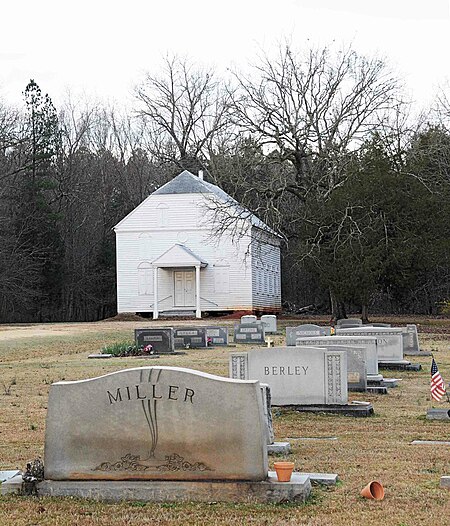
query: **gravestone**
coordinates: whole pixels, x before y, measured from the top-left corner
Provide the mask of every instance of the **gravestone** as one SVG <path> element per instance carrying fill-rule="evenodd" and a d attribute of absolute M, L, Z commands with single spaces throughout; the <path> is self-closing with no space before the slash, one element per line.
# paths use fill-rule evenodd
<path fill-rule="evenodd" d="M 135 341 L 138 346 L 152 345 L 153 351 L 157 354 L 163 354 L 174 353 L 175 349 L 174 334 L 174 330 L 171 328 L 151 328 L 135 329 Z"/>
<path fill-rule="evenodd" d="M 286 327 L 286 346 L 295 346 L 297 338 L 309 337 L 330 336 L 331 334 L 331 327 L 322 327 L 317 325 L 311 324 L 305 324 L 295 327 Z"/>
<path fill-rule="evenodd" d="M 209 345 L 228 345 L 228 327 L 222 326 L 223 327 L 215 326 L 206 327 L 206 331 L 207 337 L 209 341 Z"/>
<path fill-rule="evenodd" d="M 358 327 L 362 326 L 362 320 L 360 319 L 354 319 L 348 318 L 350 319 L 341 319 L 337 321 L 336 327 L 339 328 L 349 328 Z"/>
<path fill-rule="evenodd" d="M 361 328 L 349 328 L 337 329 L 337 335 L 348 336 L 356 336 L 377 337 L 377 344 L 378 362 L 403 362 L 403 349 L 402 328 L 359 327 Z"/>
<path fill-rule="evenodd" d="M 230 354 L 230 374 L 232 378 L 257 380 L 269 384 L 272 398 L 273 405 L 311 405 L 322 404 L 345 405 L 348 400 L 347 377 L 347 356 L 346 352 L 307 347 L 298 348 L 290 347 L 280 347 L 268 349 L 257 349 L 246 352 Z"/>
<path fill-rule="evenodd" d="M 45 478 L 53 480 L 105 480 L 114 481 L 137 480 L 198 481 L 203 480 L 246 480 L 261 481 L 267 478 L 267 426 L 263 412 L 261 389 L 258 381 L 236 381 L 188 369 L 158 366 L 129 369 L 82 381 L 64 381 L 53 384 L 50 389 L 46 427 L 45 452 Z"/>
<path fill-rule="evenodd" d="M 271 393 L 269 384 L 260 383 L 262 400 L 263 409 L 263 413 L 265 418 L 267 431 L 266 433 L 268 445 L 273 443 L 275 437 L 274 435 L 273 422 L 271 410 Z"/>
<path fill-rule="evenodd" d="M 241 317 L 241 324 L 256 324 L 258 320 L 257 321 L 257 316 L 253 315 L 245 315 Z"/>
<path fill-rule="evenodd" d="M 405 326 L 407 327 L 402 327 L 403 345 L 403 351 L 405 354 L 409 353 L 414 354 L 419 353 L 420 350 L 418 337 L 417 326 L 414 324 L 409 324 Z"/>
<path fill-rule="evenodd" d="M 277 332 L 277 319 L 275 315 L 262 315 L 259 321 L 263 324 L 265 331 L 266 335 L 268 333 L 272 334 Z"/>
<path fill-rule="evenodd" d="M 208 347 L 207 331 L 206 327 L 182 327 L 174 328 L 174 340 L 176 349 L 203 348 Z"/>
<path fill-rule="evenodd" d="M 237 343 L 250 344 L 261 343 L 265 343 L 265 335 L 264 326 L 261 324 L 236 324 L 234 327 L 234 342 Z"/>
<path fill-rule="evenodd" d="M 391 324 L 387 323 L 371 323 L 367 325 L 365 325 L 365 327 L 369 326 L 374 327 L 388 328 L 391 327 Z"/>
<path fill-rule="evenodd" d="M 298 346 L 316 346 L 320 347 L 343 346 L 347 348 L 354 347 L 358 348 L 362 347 L 365 348 L 365 356 L 367 375 L 372 376 L 378 375 L 378 366 L 377 341 L 376 337 L 362 337 L 338 335 L 336 336 L 328 336 L 304 338 L 297 339 L 296 344 Z"/>

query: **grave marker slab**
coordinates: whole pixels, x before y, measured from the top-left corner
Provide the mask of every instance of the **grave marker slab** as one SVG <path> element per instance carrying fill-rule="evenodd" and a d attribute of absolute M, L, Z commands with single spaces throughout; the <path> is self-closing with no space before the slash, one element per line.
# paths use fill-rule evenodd
<path fill-rule="evenodd" d="M 173 328 L 169 327 L 170 328 L 151 328 L 135 329 L 135 343 L 140 346 L 152 345 L 153 351 L 157 354 L 167 354 L 175 352 L 174 339 L 174 333 Z"/>
<path fill-rule="evenodd" d="M 322 327 L 317 325 L 311 324 L 303 324 L 296 327 L 286 327 L 286 346 L 295 346 L 297 338 L 328 336 L 332 335 L 331 334 L 331 327 Z"/>
<path fill-rule="evenodd" d="M 366 368 L 368 376 L 378 375 L 378 359 L 376 337 L 367 337 L 345 336 L 337 335 L 339 336 L 328 336 L 305 338 L 298 338 L 295 344 L 300 345 L 324 347 L 335 346 L 354 347 L 358 348 L 363 346 L 366 350 Z"/>
<path fill-rule="evenodd" d="M 349 328 L 358 327 L 362 326 L 362 320 L 360 319 L 354 319 L 350 318 L 348 319 L 341 319 L 337 321 L 336 327 L 339 328 Z"/>
<path fill-rule="evenodd" d="M 247 352 L 230 354 L 230 376 L 234 378 L 247 379 L 254 379 L 269 384 L 272 398 L 273 405 L 304 405 L 325 404 L 346 405 L 348 400 L 347 377 L 347 353 L 342 351 L 329 351 L 324 348 L 298 347 L 279 347 L 268 349 L 257 349 Z"/>
<path fill-rule="evenodd" d="M 183 327 L 178 327 L 174 328 L 174 340 L 176 349 L 203 348 L 208 347 L 207 332 L 206 327 L 192 327 L 187 326 Z"/>
<path fill-rule="evenodd" d="M 349 328 L 337 329 L 336 333 L 339 336 L 356 336 L 377 337 L 377 345 L 378 361 L 397 362 L 403 361 L 403 347 L 402 328 L 359 327 L 361 328 Z"/>
<path fill-rule="evenodd" d="M 256 324 L 258 320 L 257 321 L 257 316 L 253 315 L 245 315 L 241 317 L 241 324 Z"/>
<path fill-rule="evenodd" d="M 267 426 L 263 412 L 261 389 L 258 381 L 236 381 L 187 369 L 171 367 L 144 367 L 124 370 L 88 380 L 58 382 L 51 386 L 48 405 L 45 446 L 45 478 L 53 480 L 169 480 L 188 481 L 211 480 L 265 480 L 267 476 Z"/>
<path fill-rule="evenodd" d="M 260 343 L 265 343 L 265 335 L 264 326 L 261 324 L 236 324 L 234 327 L 234 339 L 235 343 L 253 344 Z"/>
<path fill-rule="evenodd" d="M 224 326 L 218 327 L 220 326 L 212 326 L 210 327 L 206 327 L 206 331 L 207 336 L 210 340 L 210 345 L 228 345 L 228 327 Z"/>
<path fill-rule="evenodd" d="M 268 333 L 272 334 L 277 332 L 277 317 L 274 315 L 262 315 L 260 319 L 260 321 L 263 325 L 266 333 Z"/>

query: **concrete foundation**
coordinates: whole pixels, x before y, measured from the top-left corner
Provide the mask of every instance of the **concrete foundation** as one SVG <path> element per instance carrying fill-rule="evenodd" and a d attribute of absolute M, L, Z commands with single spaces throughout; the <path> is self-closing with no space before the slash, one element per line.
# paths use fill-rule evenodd
<path fill-rule="evenodd" d="M 311 491 L 311 482 L 309 476 L 294 472 L 289 483 L 279 483 L 274 472 L 269 471 L 267 480 L 261 482 L 233 481 L 87 481 L 55 481 L 47 480 L 38 484 L 38 496 L 68 496 L 113 502 L 124 500 L 134 500 L 148 502 L 182 502 L 186 501 L 203 502 L 255 502 L 262 503 L 305 502 Z"/>
<path fill-rule="evenodd" d="M 368 417 L 374 415 L 374 410 L 372 404 L 368 403 L 366 404 L 358 404 L 336 405 L 296 405 L 282 406 L 285 408 L 289 408 L 295 411 L 299 412 L 322 413 L 339 414 L 347 416 L 360 417 Z"/>
<path fill-rule="evenodd" d="M 431 420 L 437 420 L 450 421 L 450 409 L 446 408 L 444 409 L 436 408 L 432 408 L 427 410 L 427 412 L 426 419 Z"/>
<path fill-rule="evenodd" d="M 277 455 L 281 454 L 284 455 L 290 454 L 291 450 L 291 447 L 289 442 L 273 442 L 272 444 L 268 444 L 267 447 L 268 454 Z"/>

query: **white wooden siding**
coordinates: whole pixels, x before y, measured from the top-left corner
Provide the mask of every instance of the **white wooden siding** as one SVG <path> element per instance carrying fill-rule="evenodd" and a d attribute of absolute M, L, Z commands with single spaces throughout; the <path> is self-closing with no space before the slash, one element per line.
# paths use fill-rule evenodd
<path fill-rule="evenodd" d="M 182 243 L 204 261 L 208 263 L 207 267 L 201 269 L 200 284 L 201 310 L 223 310 L 252 309 L 252 274 L 250 260 L 247 256 L 249 240 L 244 238 L 235 244 L 228 236 L 223 236 L 218 240 L 211 240 L 205 219 L 206 214 L 202 212 L 202 226 L 198 226 L 200 217 L 201 201 L 205 198 L 200 194 L 163 194 L 151 196 L 121 223 L 116 227 L 117 256 L 118 312 L 151 312 L 153 308 L 153 286 L 144 286 L 143 280 L 148 280 L 148 274 L 144 278 L 142 269 L 148 268 L 149 264 L 176 243 Z M 158 305 L 160 311 L 172 309 L 174 304 L 174 269 L 158 269 Z M 168 222 L 165 228 L 159 227 L 161 218 L 158 214 L 164 209 L 164 220 Z M 141 290 L 152 291 L 143 295 Z"/>
<path fill-rule="evenodd" d="M 252 271 L 252 295 L 253 309 L 258 310 L 270 310 L 272 309 L 276 311 L 281 309 L 281 259 L 279 241 L 275 236 L 267 235 L 263 235 L 254 229 L 251 247 Z"/>

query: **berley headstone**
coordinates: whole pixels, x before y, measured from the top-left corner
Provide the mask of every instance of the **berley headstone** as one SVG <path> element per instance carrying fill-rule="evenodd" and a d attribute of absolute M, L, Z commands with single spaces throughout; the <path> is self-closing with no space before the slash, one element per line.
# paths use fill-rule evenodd
<path fill-rule="evenodd" d="M 174 328 L 174 333 L 175 349 L 203 348 L 208 346 L 207 331 L 206 327 L 191 327 L 187 326 L 185 327 L 180 327 Z"/>
<path fill-rule="evenodd" d="M 268 333 L 273 334 L 277 332 L 277 317 L 274 315 L 262 315 L 260 319 L 261 322 L 264 326 L 265 331 L 266 335 Z"/>
<path fill-rule="evenodd" d="M 406 353 L 410 352 L 414 353 L 418 353 L 420 351 L 417 327 L 415 324 L 409 324 L 405 326 L 407 327 L 402 327 L 403 345 L 403 352 Z"/>
<path fill-rule="evenodd" d="M 241 379 L 254 379 L 269 384 L 272 398 L 272 405 L 303 405 L 328 404 L 346 405 L 348 400 L 347 375 L 347 353 L 342 351 L 329 351 L 324 348 L 299 347 L 279 347 L 268 349 L 258 349 L 240 353 L 231 353 L 230 358 L 230 377 Z"/>
<path fill-rule="evenodd" d="M 228 345 L 228 327 L 224 326 L 221 327 L 217 326 L 212 326 L 210 327 L 206 327 L 206 331 L 207 337 L 209 341 L 209 345 Z"/>
<path fill-rule="evenodd" d="M 295 327 L 286 327 L 286 346 L 295 346 L 297 338 L 309 337 L 330 336 L 331 334 L 331 327 L 322 327 L 317 325 L 311 324 L 305 324 Z"/>
<path fill-rule="evenodd" d="M 295 345 L 302 346 L 309 346 L 328 347 L 333 346 L 356 347 L 364 347 L 366 350 L 366 363 L 367 375 L 378 375 L 378 365 L 377 342 L 377 337 L 362 337 L 338 335 L 336 336 L 328 336 L 304 338 L 298 338 Z"/>
<path fill-rule="evenodd" d="M 355 328 L 337 329 L 337 335 L 348 336 L 369 336 L 377 338 L 377 345 L 378 361 L 396 362 L 403 361 L 403 348 L 402 329 L 399 328 L 360 327 L 362 328 Z"/>
<path fill-rule="evenodd" d="M 174 336 L 173 328 L 144 328 L 142 329 L 135 329 L 135 340 L 136 344 L 143 347 L 150 344 L 152 347 L 154 352 L 158 354 L 172 353 L 175 351 Z"/>
<path fill-rule="evenodd" d="M 358 327 L 362 326 L 362 320 L 360 319 L 354 319 L 348 318 L 350 319 L 341 319 L 337 321 L 336 327 L 339 328 L 349 328 Z"/>
<path fill-rule="evenodd" d="M 253 315 L 245 315 L 241 317 L 241 324 L 256 324 L 258 320 L 257 321 L 257 316 Z"/>
<path fill-rule="evenodd" d="M 267 425 L 264 417 L 260 384 L 256 381 L 236 381 L 188 369 L 167 367 L 144 367 L 124 370 L 88 380 L 56 382 L 50 389 L 46 427 L 45 452 L 45 478 L 53 480 L 263 480 L 267 477 Z"/>
<path fill-rule="evenodd" d="M 234 327 L 234 339 L 235 343 L 248 343 L 252 344 L 259 343 L 265 343 L 265 335 L 264 326 L 261 324 L 249 324 L 236 324 Z"/>

